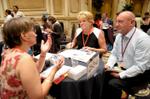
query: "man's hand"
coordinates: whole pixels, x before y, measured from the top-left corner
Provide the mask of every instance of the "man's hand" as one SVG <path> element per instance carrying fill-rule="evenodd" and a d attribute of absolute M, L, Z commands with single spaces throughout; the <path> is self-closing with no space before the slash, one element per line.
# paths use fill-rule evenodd
<path fill-rule="evenodd" d="M 111 67 L 106 64 L 104 67 L 105 71 L 110 71 L 111 73 L 110 74 L 116 78 L 120 78 L 119 73 L 119 72 L 110 68 Z"/>
<path fill-rule="evenodd" d="M 106 71 L 110 71 L 110 66 L 106 65 L 104 67 L 105 72 Z"/>
<path fill-rule="evenodd" d="M 113 76 L 116 78 L 120 78 L 119 73 L 117 72 L 112 71 L 111 74 Z"/>

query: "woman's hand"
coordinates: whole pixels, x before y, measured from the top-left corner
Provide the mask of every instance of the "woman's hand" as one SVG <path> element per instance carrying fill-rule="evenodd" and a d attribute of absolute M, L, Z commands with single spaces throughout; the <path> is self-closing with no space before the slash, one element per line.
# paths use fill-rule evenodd
<path fill-rule="evenodd" d="M 73 43 L 71 42 L 67 44 L 66 47 L 67 48 L 69 48 L 67 49 L 73 48 Z"/>
<path fill-rule="evenodd" d="M 46 28 L 44 31 L 48 33 L 54 32 L 49 28 Z"/>
<path fill-rule="evenodd" d="M 55 64 L 54 68 L 57 70 L 59 70 L 64 64 L 64 57 L 63 56 L 59 56 L 59 59 L 57 61 L 56 60 L 54 64 Z"/>
<path fill-rule="evenodd" d="M 46 35 L 48 36 L 48 38 L 46 42 L 44 44 L 44 40 L 41 41 L 41 55 L 42 53 L 46 54 L 50 49 L 52 44 L 52 40 L 50 34 Z"/>
<path fill-rule="evenodd" d="M 94 51 L 94 48 L 86 46 L 82 48 L 86 50 Z"/>

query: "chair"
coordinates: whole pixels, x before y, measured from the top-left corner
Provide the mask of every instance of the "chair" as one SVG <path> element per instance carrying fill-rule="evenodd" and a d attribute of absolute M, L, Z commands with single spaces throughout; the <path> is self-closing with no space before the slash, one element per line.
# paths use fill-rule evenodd
<path fill-rule="evenodd" d="M 62 40 L 60 45 L 60 49 L 65 49 L 66 45 L 68 43 L 73 40 L 76 31 L 76 25 L 74 24 L 72 25 L 71 35 L 68 41 L 66 38 L 64 40 Z M 63 28 L 63 22 L 61 22 L 61 24 Z M 64 30 L 64 29 L 63 29 Z M 65 34 L 65 33 L 64 34 Z M 65 36 L 66 37 L 66 36 Z"/>
<path fill-rule="evenodd" d="M 2 54 L 4 47 L 4 42 L 2 40 L 0 43 L 0 63 L 2 59 L 1 53 Z"/>
<path fill-rule="evenodd" d="M 75 35 L 76 29 L 76 25 L 74 24 L 72 25 L 71 38 L 71 42 L 73 40 Z"/>
<path fill-rule="evenodd" d="M 66 44 L 70 42 L 66 40 L 66 37 L 64 29 L 64 23 L 63 22 L 59 22 L 61 25 L 62 29 L 62 33 L 60 41 L 60 50 L 65 49 Z"/>

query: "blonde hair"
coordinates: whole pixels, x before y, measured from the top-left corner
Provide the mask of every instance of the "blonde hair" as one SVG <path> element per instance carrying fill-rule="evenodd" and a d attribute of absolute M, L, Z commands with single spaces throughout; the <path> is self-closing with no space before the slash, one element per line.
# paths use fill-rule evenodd
<path fill-rule="evenodd" d="M 78 20 L 84 18 L 82 19 L 87 19 L 89 21 L 94 22 L 93 15 L 91 12 L 87 11 L 80 11 L 78 14 L 77 18 Z"/>

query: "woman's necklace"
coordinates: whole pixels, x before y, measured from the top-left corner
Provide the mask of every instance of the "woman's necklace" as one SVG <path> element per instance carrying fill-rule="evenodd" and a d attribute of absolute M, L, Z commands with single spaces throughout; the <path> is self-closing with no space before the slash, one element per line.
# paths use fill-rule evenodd
<path fill-rule="evenodd" d="M 93 30 L 93 29 L 92 27 L 88 33 L 87 38 L 86 36 L 86 41 L 84 37 L 85 32 L 83 30 L 82 34 L 82 37 L 83 47 L 85 47 L 89 38 L 91 33 Z"/>

